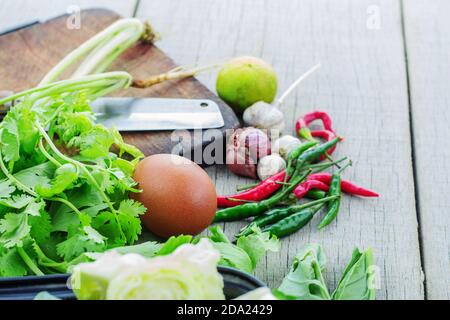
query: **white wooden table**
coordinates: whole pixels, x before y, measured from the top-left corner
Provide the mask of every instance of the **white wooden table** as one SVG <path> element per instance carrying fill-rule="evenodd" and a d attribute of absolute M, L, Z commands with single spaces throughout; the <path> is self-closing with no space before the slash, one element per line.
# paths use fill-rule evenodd
<path fill-rule="evenodd" d="M 95 7 L 107 7 L 125 16 L 136 16 L 150 21 L 162 35 L 159 45 L 180 64 L 215 61 L 245 54 L 260 56 L 272 64 L 278 72 L 281 88 L 285 88 L 301 73 L 319 61 L 323 69 L 310 79 L 287 102 L 285 109 L 288 120 L 287 133 L 293 133 L 295 117 L 313 108 L 321 108 L 330 112 L 336 124 L 336 130 L 346 138 L 339 150 L 339 155 L 349 155 L 354 161 L 354 167 L 346 172 L 346 177 L 380 192 L 380 200 L 363 200 L 345 197 L 338 220 L 324 231 L 317 231 L 314 225 L 284 240 L 281 253 L 268 255 L 258 268 L 257 275 L 271 286 L 276 286 L 287 271 L 296 252 L 307 242 L 317 242 L 323 244 L 329 259 L 329 268 L 326 275 L 330 287 L 334 287 L 354 247 L 373 247 L 381 277 L 378 299 L 450 299 L 450 214 L 449 179 L 450 95 L 450 19 L 450 0 L 268 0 L 264 1 L 252 0 L 101 0 L 95 2 Z M 86 8 L 92 6 L 92 0 L 2 0 L 0 4 L 0 29 L 36 19 L 42 19 L 63 13 L 73 4 Z M 208 172 L 215 181 L 220 194 L 233 192 L 236 185 L 247 181 L 230 174 L 224 167 L 211 167 Z M 242 223 L 224 224 L 225 232 L 233 236 Z M 207 86 L 214 90 L 215 74 L 199 77 Z"/>

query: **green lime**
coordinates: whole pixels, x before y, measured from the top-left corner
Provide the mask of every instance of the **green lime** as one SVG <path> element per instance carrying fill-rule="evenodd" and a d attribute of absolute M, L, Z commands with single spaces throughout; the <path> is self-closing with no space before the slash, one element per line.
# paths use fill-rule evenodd
<path fill-rule="evenodd" d="M 219 96 L 233 108 L 236 112 L 241 113 L 247 108 L 256 102 L 261 101 L 271 103 L 276 98 L 278 83 L 276 73 L 272 67 L 261 59 L 247 56 L 243 56 L 234 59 L 225 64 L 220 71 L 218 77 L 216 87 Z"/>

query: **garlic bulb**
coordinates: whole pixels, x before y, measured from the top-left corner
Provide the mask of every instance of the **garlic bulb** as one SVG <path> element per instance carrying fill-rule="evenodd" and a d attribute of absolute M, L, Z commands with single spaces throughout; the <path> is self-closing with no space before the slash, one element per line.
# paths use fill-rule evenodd
<path fill-rule="evenodd" d="M 285 135 L 280 138 L 274 141 L 272 145 L 272 149 L 274 153 L 278 153 L 281 157 L 287 160 L 290 152 L 298 148 L 302 143 L 299 139 L 293 136 L 289 135 Z"/>
<path fill-rule="evenodd" d="M 284 131 L 285 125 L 284 114 L 278 107 L 267 103 L 262 101 L 257 102 L 245 110 L 243 115 L 243 119 L 246 125 L 252 126 L 261 129 L 267 129 L 270 136 L 279 136 L 280 132 Z"/>
<path fill-rule="evenodd" d="M 257 168 L 258 177 L 262 180 L 264 180 L 280 172 L 286 168 L 286 163 L 284 159 L 278 154 L 276 154 L 272 153 L 272 154 L 262 158 L 259 160 Z"/>
<path fill-rule="evenodd" d="M 243 115 L 243 119 L 246 125 L 268 130 L 268 135 L 272 138 L 279 137 L 284 129 L 285 125 L 284 115 L 280 108 L 283 104 L 285 100 L 293 91 L 296 88 L 307 78 L 317 70 L 321 66 L 318 64 L 301 76 L 286 90 L 274 104 L 269 104 L 263 101 L 256 102 L 253 105 L 246 109 Z"/>

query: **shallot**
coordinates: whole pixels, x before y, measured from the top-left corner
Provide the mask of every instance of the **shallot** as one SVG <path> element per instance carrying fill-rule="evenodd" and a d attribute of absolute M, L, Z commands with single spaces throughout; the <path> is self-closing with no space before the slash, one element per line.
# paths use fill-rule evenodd
<path fill-rule="evenodd" d="M 226 156 L 226 163 L 229 169 L 235 174 L 252 178 L 257 180 L 257 164 L 259 159 L 271 154 L 271 150 L 270 141 L 267 135 L 261 130 L 251 127 L 246 128 L 236 129 L 230 138 L 227 145 Z"/>

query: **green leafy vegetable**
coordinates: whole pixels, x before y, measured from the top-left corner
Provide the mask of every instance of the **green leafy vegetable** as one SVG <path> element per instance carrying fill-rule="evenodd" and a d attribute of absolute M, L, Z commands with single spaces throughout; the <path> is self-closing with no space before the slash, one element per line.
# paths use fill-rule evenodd
<path fill-rule="evenodd" d="M 252 264 L 252 269 L 255 269 L 260 259 L 265 255 L 267 251 L 276 252 L 280 251 L 280 241 L 274 236 L 272 236 L 268 233 L 262 233 L 260 229 L 255 228 L 254 233 L 248 236 L 239 237 L 237 241 L 237 247 L 241 248 L 247 253 L 251 260 Z"/>
<path fill-rule="evenodd" d="M 192 236 L 186 236 L 182 235 L 177 237 L 172 237 L 163 244 L 156 254 L 157 255 L 161 256 L 170 254 L 176 250 L 176 249 L 182 245 L 186 244 L 191 243 L 192 240 Z"/>
<path fill-rule="evenodd" d="M 373 265 L 373 257 L 372 250 L 369 249 L 363 252 L 356 248 L 353 252 L 351 260 L 347 266 L 337 287 L 332 296 L 334 300 L 374 300 L 375 296 L 374 279 L 375 275 Z"/>
<path fill-rule="evenodd" d="M 221 256 L 220 265 L 233 267 L 249 273 L 253 272 L 262 256 L 264 256 L 267 251 L 276 252 L 280 250 L 280 244 L 279 240 L 268 233 L 262 233 L 260 229 L 255 228 L 254 233 L 248 236 L 239 237 L 236 245 L 232 244 L 219 226 L 210 227 L 211 236 L 209 238 L 213 243 L 214 247 L 220 252 Z"/>
<path fill-rule="evenodd" d="M 303 249 L 294 259 L 293 265 L 288 275 L 287 275 L 278 289 L 278 292 L 286 296 L 304 300 L 327 300 L 331 299 L 330 295 L 326 286 L 322 273 L 325 269 L 326 259 L 321 246 L 317 244 L 310 244 Z"/>
<path fill-rule="evenodd" d="M 321 246 L 317 244 L 309 244 L 295 257 L 293 265 L 288 275 L 287 275 L 278 289 L 274 290 L 274 294 L 277 298 L 285 300 L 348 300 L 375 300 L 375 290 L 374 286 L 375 278 L 372 250 L 370 249 L 363 252 L 356 248 L 353 252 L 352 258 L 345 270 L 336 290 L 330 295 L 325 283 L 323 276 L 326 263 L 326 258 Z"/>
<path fill-rule="evenodd" d="M 115 129 L 108 129 L 95 123 L 95 117 L 89 106 L 90 101 L 99 95 L 128 85 L 131 77 L 125 73 L 110 73 L 101 76 L 97 75 L 45 85 L 17 95 L 10 99 L 21 99 L 8 113 L 0 126 L 0 218 L 0 276 L 28 275 L 48 273 L 63 272 L 76 262 L 84 261 L 89 254 L 136 243 L 142 229 L 139 217 L 147 210 L 139 203 L 129 199 L 129 192 L 137 192 L 132 176 L 135 166 L 143 156 L 139 150 L 126 144 Z M 110 150 L 119 150 L 115 154 Z"/>

